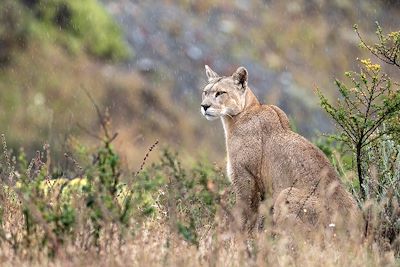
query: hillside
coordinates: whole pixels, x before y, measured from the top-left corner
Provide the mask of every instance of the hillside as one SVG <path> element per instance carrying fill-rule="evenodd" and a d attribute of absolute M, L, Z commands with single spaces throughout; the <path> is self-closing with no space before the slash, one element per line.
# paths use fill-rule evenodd
<path fill-rule="evenodd" d="M 222 161 L 224 150 L 222 130 L 218 122 L 210 123 L 204 120 L 198 111 L 200 92 L 205 83 L 204 64 L 208 64 L 222 74 L 227 75 L 239 65 L 244 65 L 250 71 L 250 85 L 263 102 L 276 104 L 287 112 L 295 128 L 309 138 L 334 130 L 331 123 L 320 108 L 313 91 L 317 86 L 334 98 L 333 77 L 342 77 L 344 71 L 356 68 L 355 58 L 362 57 L 352 25 L 357 22 L 365 36 L 371 36 L 375 28 L 374 21 L 379 21 L 388 31 L 396 26 L 396 16 L 400 13 L 398 7 L 388 7 L 385 2 L 362 1 L 352 6 L 352 1 L 268 1 L 249 4 L 245 1 L 237 1 L 231 4 L 214 1 L 193 2 L 189 1 L 103 1 L 104 6 L 121 28 L 123 36 L 113 25 L 110 18 L 98 2 L 89 1 L 87 6 L 79 6 L 78 1 L 70 2 L 70 7 L 65 1 L 57 0 L 50 6 L 41 6 L 39 1 L 23 1 L 12 8 L 25 15 L 8 22 L 25 40 L 17 45 L 3 41 L 12 48 L 12 59 L 2 65 L 0 73 L 0 131 L 6 134 L 11 145 L 16 150 L 23 146 L 31 155 L 46 142 L 50 143 L 59 159 L 68 147 L 70 134 L 85 145 L 95 141 L 87 132 L 97 133 L 99 128 L 94 108 L 83 89 L 89 91 L 101 107 L 109 107 L 115 129 L 120 133 L 115 145 L 126 155 L 129 166 L 137 166 L 145 149 L 158 138 L 163 146 L 172 146 L 186 155 L 207 155 L 210 159 Z M 99 14 L 97 20 L 83 20 L 81 14 L 92 9 Z M 102 30 L 113 32 L 114 37 L 104 39 Z M 14 36 L 14 40 L 21 40 L 20 36 Z"/>
<path fill-rule="evenodd" d="M 333 78 L 342 76 L 345 71 L 356 68 L 355 59 L 362 56 L 357 37 L 352 28 L 356 22 L 367 36 L 375 31 L 375 21 L 379 21 L 389 32 L 396 23 L 396 17 L 399 13 L 398 9 L 389 8 L 383 2 L 371 1 L 354 2 L 346 1 L 272 1 L 258 2 L 236 1 L 232 3 L 225 3 L 217 1 L 203 1 L 199 3 L 188 1 L 149 1 L 143 2 L 121 1 L 104 1 L 108 9 L 120 24 L 129 43 L 138 53 L 130 62 L 127 69 L 161 73 L 160 78 L 155 84 L 172 81 L 173 85 L 170 89 L 175 95 L 185 95 L 198 100 L 198 91 L 204 84 L 203 65 L 208 64 L 224 75 L 230 74 L 238 65 L 245 65 L 250 73 L 250 84 L 260 98 L 265 102 L 277 104 L 289 113 L 300 132 L 310 137 L 315 135 L 315 129 L 325 132 L 333 129 L 320 112 L 313 91 L 318 85 L 333 96 L 334 89 Z"/>

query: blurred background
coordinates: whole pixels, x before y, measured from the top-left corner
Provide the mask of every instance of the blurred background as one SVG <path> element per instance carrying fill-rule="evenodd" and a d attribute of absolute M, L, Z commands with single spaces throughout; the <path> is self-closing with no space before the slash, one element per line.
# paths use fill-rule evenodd
<path fill-rule="evenodd" d="M 22 146 L 30 157 L 46 143 L 50 144 L 53 155 L 60 163 L 70 146 L 90 147 L 100 129 L 95 109 L 85 91 L 90 93 L 101 109 L 108 107 L 114 129 L 120 134 L 114 143 L 129 167 L 135 168 L 142 159 L 147 147 L 159 139 L 161 145 L 176 149 L 189 160 L 206 157 L 212 161 L 223 162 L 225 152 L 223 131 L 219 121 L 208 122 L 200 114 L 200 93 L 205 84 L 204 64 L 208 64 L 221 75 L 230 75 L 239 65 L 248 68 L 250 86 L 262 102 L 279 105 L 289 116 L 295 130 L 313 140 L 336 129 L 319 106 L 314 90 L 319 88 L 332 99 L 336 98 L 335 78 L 342 79 L 345 71 L 358 69 L 356 59 L 368 54 L 361 50 L 353 25 L 357 24 L 365 39 L 375 42 L 376 20 L 387 32 L 398 30 L 400 23 L 400 0 L 342 0 L 220 1 L 210 0 L 198 1 L 182 0 L 148 1 L 120 0 L 0 0 L 0 132 L 6 135 L 9 146 L 18 151 Z"/>

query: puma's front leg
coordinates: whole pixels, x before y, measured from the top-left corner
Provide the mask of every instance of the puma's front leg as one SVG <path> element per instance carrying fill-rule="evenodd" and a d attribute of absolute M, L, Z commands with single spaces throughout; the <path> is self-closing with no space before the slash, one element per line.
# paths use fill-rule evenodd
<path fill-rule="evenodd" d="M 258 216 L 257 217 L 260 199 L 259 192 L 257 192 L 257 185 L 254 177 L 244 168 L 235 168 L 232 165 L 233 169 L 231 175 L 231 177 L 236 195 L 236 204 L 238 209 L 240 213 L 241 220 L 240 225 L 242 231 L 247 231 L 249 234 L 253 229 L 256 224 Z"/>

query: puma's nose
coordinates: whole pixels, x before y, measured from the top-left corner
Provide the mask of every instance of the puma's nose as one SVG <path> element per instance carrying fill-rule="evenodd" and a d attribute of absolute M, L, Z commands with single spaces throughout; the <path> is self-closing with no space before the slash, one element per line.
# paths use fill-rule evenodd
<path fill-rule="evenodd" d="M 211 106 L 209 105 L 205 105 L 207 104 L 203 105 L 200 105 L 203 107 L 204 111 L 208 111 L 206 110 Z"/>

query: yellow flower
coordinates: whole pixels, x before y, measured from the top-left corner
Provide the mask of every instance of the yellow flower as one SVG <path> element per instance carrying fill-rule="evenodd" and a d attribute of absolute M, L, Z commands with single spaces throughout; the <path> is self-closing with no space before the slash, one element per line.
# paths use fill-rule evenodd
<path fill-rule="evenodd" d="M 388 34 L 388 37 L 392 39 L 396 40 L 400 38 L 400 31 L 396 31 L 398 32 L 392 32 Z"/>
<path fill-rule="evenodd" d="M 375 72 L 375 73 L 380 71 L 381 70 L 381 66 L 378 64 L 373 64 L 370 59 L 364 59 L 359 61 L 364 65 L 367 70 Z"/>

